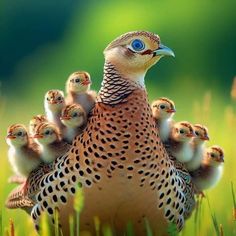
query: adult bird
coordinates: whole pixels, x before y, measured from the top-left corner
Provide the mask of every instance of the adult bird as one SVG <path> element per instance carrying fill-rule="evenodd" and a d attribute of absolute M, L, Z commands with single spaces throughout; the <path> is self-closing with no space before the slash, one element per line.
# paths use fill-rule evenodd
<path fill-rule="evenodd" d="M 181 164 L 171 160 L 160 139 L 147 97 L 144 79 L 146 72 L 164 56 L 174 56 L 173 51 L 161 43 L 158 35 L 144 31 L 136 31 L 124 34 L 117 38 L 108 45 L 104 51 L 105 59 L 103 82 L 95 104 L 83 133 L 76 137 L 70 150 L 45 169 L 50 173 L 39 174 L 43 169 L 37 171 L 30 176 L 27 197 L 32 199 L 34 205 L 31 214 L 37 229 L 41 215 L 44 210 L 53 218 L 55 209 L 59 209 L 61 227 L 64 235 L 68 235 L 68 219 L 73 210 L 73 198 L 78 182 L 82 187 L 84 198 L 84 206 L 80 216 L 80 230 L 90 230 L 95 235 L 93 220 L 95 216 L 99 217 L 100 221 L 104 223 L 110 223 L 118 235 L 124 235 L 127 223 L 131 222 L 136 235 L 145 235 L 144 220 L 148 221 L 154 235 L 166 235 L 168 224 L 173 221 L 179 230 L 183 227 L 185 218 L 192 210 L 194 206 L 193 190 L 189 175 Z M 13 191 L 7 202 L 21 201 L 24 197 L 17 191 Z"/>

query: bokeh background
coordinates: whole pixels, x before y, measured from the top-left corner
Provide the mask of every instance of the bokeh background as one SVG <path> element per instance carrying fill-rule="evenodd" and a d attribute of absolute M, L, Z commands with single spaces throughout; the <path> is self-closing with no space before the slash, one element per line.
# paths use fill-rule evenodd
<path fill-rule="evenodd" d="M 34 235 L 32 224 L 26 214 L 19 210 L 9 211 L 4 208 L 4 202 L 7 195 L 14 186 L 7 184 L 7 179 L 11 174 L 11 170 L 7 160 L 7 147 L 5 140 L 7 126 L 13 123 L 27 123 L 32 116 L 43 112 L 43 97 L 46 91 L 53 88 L 64 89 L 65 81 L 70 73 L 79 70 L 87 70 L 91 75 L 93 82 L 92 88 L 98 90 L 102 81 L 103 67 L 103 50 L 107 44 L 117 36 L 125 32 L 135 30 L 147 30 L 159 34 L 163 43 L 174 50 L 177 58 L 164 58 L 154 67 L 150 70 L 146 77 L 146 86 L 151 100 L 164 95 L 174 100 L 177 107 L 176 120 L 187 120 L 208 125 L 211 139 L 210 144 L 219 144 L 225 148 L 225 169 L 223 178 L 217 187 L 207 192 L 212 210 L 216 215 L 218 222 L 222 224 L 225 235 L 236 235 L 236 224 L 232 217 L 233 204 L 230 185 L 232 181 L 236 186 L 236 176 L 235 172 L 236 160 L 236 148 L 235 144 L 236 126 L 236 94 L 231 93 L 233 80 L 236 74 L 236 0 L 206 0 L 193 1 L 185 0 L 107 1 L 103 0 L 99 1 L 58 0 L 42 1 L 19 0 L 17 1 L 0 1 L 0 8 L 0 135 L 0 200 L 3 223 L 3 229 L 8 226 L 9 217 L 14 219 L 18 235 Z M 194 216 L 188 221 L 182 235 L 215 235 L 210 213 L 206 201 L 203 201 L 203 211 L 200 224 L 200 229 L 194 225 Z"/>

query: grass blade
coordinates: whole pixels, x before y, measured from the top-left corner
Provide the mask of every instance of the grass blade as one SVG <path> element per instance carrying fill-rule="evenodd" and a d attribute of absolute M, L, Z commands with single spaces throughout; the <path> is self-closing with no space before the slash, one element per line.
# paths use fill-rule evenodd
<path fill-rule="evenodd" d="M 9 230 L 10 232 L 10 236 L 14 236 L 15 235 L 14 224 L 13 220 L 11 218 L 9 222 L 10 226 L 10 230 Z"/>
<path fill-rule="evenodd" d="M 74 222 L 74 217 L 75 216 L 71 215 L 69 217 L 69 222 L 70 232 L 70 236 L 74 236 L 74 230 L 75 232 L 74 227 L 75 227 Z"/>
<path fill-rule="evenodd" d="M 235 194 L 233 182 L 231 182 L 231 190 L 233 202 L 233 219 L 236 220 L 236 203 Z"/>
<path fill-rule="evenodd" d="M 148 236 L 152 236 L 153 235 L 149 222 L 147 218 L 145 218 L 144 221 L 145 221 L 146 235 Z"/>

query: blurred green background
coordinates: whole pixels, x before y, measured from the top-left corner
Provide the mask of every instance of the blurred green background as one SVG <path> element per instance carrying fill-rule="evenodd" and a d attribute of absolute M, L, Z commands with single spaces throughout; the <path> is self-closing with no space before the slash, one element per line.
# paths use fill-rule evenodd
<path fill-rule="evenodd" d="M 211 140 L 211 144 L 219 144 L 224 147 L 226 153 L 225 174 L 219 185 L 209 192 L 209 197 L 214 210 L 227 235 L 234 235 L 236 224 L 231 222 L 232 212 L 232 198 L 230 190 L 230 181 L 236 182 L 234 167 L 236 163 L 235 137 L 236 125 L 235 104 L 230 95 L 233 79 L 236 74 L 236 0 L 205 0 L 193 1 L 185 0 L 107 1 L 90 1 L 62 0 L 41 1 L 19 0 L 13 1 L 0 1 L 0 83 L 0 145 L 1 151 L 0 164 L 1 168 L 0 177 L 0 200 L 3 216 L 3 223 L 5 228 L 10 217 L 17 221 L 28 218 L 20 211 L 9 211 L 4 208 L 4 201 L 8 193 L 14 187 L 7 184 L 7 178 L 12 174 L 7 160 L 5 138 L 7 126 L 13 123 L 27 123 L 32 116 L 43 112 L 43 97 L 46 91 L 53 88 L 64 89 L 65 81 L 70 73 L 79 70 L 87 70 L 91 75 L 93 82 L 92 88 L 98 90 L 102 80 L 104 58 L 102 52 L 106 45 L 117 36 L 128 31 L 139 30 L 145 30 L 154 32 L 160 35 L 163 43 L 174 50 L 177 58 L 164 58 L 150 70 L 146 77 L 146 84 L 150 100 L 162 96 L 166 96 L 174 100 L 177 107 L 176 120 L 187 120 L 204 124 L 209 127 Z M 206 207 L 199 235 L 212 235 L 213 228 L 210 224 L 210 215 Z M 192 235 L 195 230 L 192 218 L 188 223 L 183 235 Z M 19 235 L 35 235 L 30 231 L 24 234 L 25 228 L 18 223 L 16 228 Z"/>

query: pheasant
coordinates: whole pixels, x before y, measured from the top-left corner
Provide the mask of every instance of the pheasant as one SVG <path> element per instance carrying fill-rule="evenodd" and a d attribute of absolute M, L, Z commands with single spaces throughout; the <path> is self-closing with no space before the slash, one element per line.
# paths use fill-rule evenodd
<path fill-rule="evenodd" d="M 203 159 L 199 168 L 191 173 L 193 182 L 196 186 L 197 192 L 201 192 L 204 190 L 212 187 L 215 186 L 222 176 L 224 159 L 224 153 L 221 147 L 215 145 L 205 149 L 205 150 Z"/>
<path fill-rule="evenodd" d="M 176 111 L 174 102 L 167 98 L 161 98 L 159 99 L 154 101 L 151 106 L 152 110 L 153 117 L 154 117 L 157 123 L 157 126 L 159 130 L 159 134 L 162 142 L 167 142 L 170 136 L 171 130 L 173 123 L 172 117 Z"/>
<path fill-rule="evenodd" d="M 65 141 L 71 144 L 74 138 L 81 133 L 83 132 L 81 131 L 85 128 L 87 120 L 86 112 L 84 110 L 79 104 L 70 104 L 72 105 L 67 105 L 62 111 L 61 120 L 65 127 L 62 132 L 63 138 Z"/>
<path fill-rule="evenodd" d="M 80 230 L 90 230 L 95 235 L 93 219 L 96 215 L 102 223 L 110 223 L 119 235 L 124 235 L 127 222 L 132 222 L 135 235 L 145 235 L 144 220 L 147 218 L 154 235 L 166 235 L 168 224 L 173 222 L 180 231 L 188 214 L 194 207 L 193 188 L 189 174 L 185 170 L 182 164 L 171 160 L 160 139 L 148 100 L 144 80 L 145 75 L 149 68 L 155 64 L 164 56 L 174 56 L 173 51 L 162 44 L 158 35 L 143 31 L 136 31 L 124 34 L 113 41 L 107 46 L 104 52 L 105 57 L 104 74 L 103 82 L 94 107 L 83 132 L 75 138 L 69 151 L 54 161 L 46 170 L 41 168 L 30 175 L 27 195 L 34 203 L 31 214 L 37 230 L 39 226 L 39 220 L 43 211 L 53 218 L 54 212 L 59 209 L 61 229 L 65 235 L 69 235 L 68 216 L 73 213 L 73 199 L 78 183 L 81 187 L 84 195 L 84 203 L 83 210 L 80 214 Z M 25 197 L 17 190 L 13 190 L 8 199 L 9 203 L 17 201 L 19 206 Z"/>
<path fill-rule="evenodd" d="M 205 142 L 209 140 L 208 131 L 208 129 L 204 126 L 199 124 L 195 124 L 193 127 L 195 135 L 195 136 L 192 141 L 191 144 L 193 148 L 193 156 L 190 161 L 185 163 L 185 165 L 188 170 L 189 171 L 193 171 L 199 168 L 201 164 L 202 159 L 204 154 L 205 146 Z"/>
<path fill-rule="evenodd" d="M 68 104 L 79 103 L 83 108 L 86 112 L 88 115 L 90 111 L 91 111 L 95 104 L 96 95 L 95 91 L 90 90 L 91 80 L 90 75 L 88 72 L 82 71 L 79 71 L 72 73 L 69 77 L 66 83 L 66 92 L 67 90 L 66 104 Z"/>

